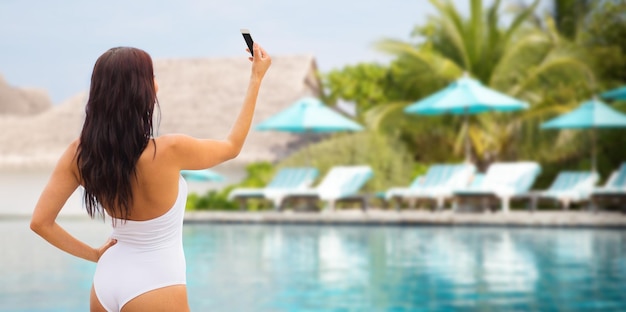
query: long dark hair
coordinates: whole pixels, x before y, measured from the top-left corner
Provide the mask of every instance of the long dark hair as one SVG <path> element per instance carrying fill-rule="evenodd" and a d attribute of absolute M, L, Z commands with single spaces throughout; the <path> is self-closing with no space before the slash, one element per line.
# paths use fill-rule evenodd
<path fill-rule="evenodd" d="M 91 219 L 98 215 L 104 218 L 104 206 L 114 216 L 126 220 L 130 215 L 133 196 L 131 186 L 132 178 L 136 178 L 136 163 L 152 137 L 153 133 L 153 116 L 155 105 L 158 107 L 156 95 L 152 60 L 149 54 L 142 50 L 128 47 L 117 47 L 107 51 L 97 59 L 92 73 L 89 97 L 86 107 L 86 115 L 80 138 L 77 156 L 78 167 L 84 190 L 84 203 Z"/>

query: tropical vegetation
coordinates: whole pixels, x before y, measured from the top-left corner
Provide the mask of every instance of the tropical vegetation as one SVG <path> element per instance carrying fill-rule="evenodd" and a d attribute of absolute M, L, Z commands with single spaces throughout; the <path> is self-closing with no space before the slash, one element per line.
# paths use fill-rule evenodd
<path fill-rule="evenodd" d="M 423 25 L 418 25 L 413 29 L 410 40 L 383 39 L 377 44 L 380 50 L 391 54 L 395 59 L 388 65 L 364 63 L 333 71 L 323 76 L 330 101 L 341 99 L 355 102 L 357 117 L 371 129 L 401 139 L 414 154 L 414 161 L 427 163 L 461 160 L 463 152 L 463 136 L 469 134 L 474 162 L 484 168 L 494 161 L 528 159 L 540 162 L 544 168 L 544 183 L 551 180 L 558 169 L 589 168 L 589 139 L 586 131 L 555 131 L 541 130 L 539 125 L 548 119 L 570 110 L 601 91 L 626 83 L 626 45 L 623 39 L 626 31 L 626 1 L 554 1 L 551 12 L 537 12 L 538 0 L 526 5 L 509 6 L 505 13 L 504 2 L 497 0 L 485 8 L 481 0 L 470 0 L 470 13 L 465 17 L 450 0 L 429 0 L 438 12 Z M 461 116 L 409 116 L 403 112 L 404 107 L 435 92 L 465 74 L 480 80 L 484 85 L 531 103 L 529 109 L 515 113 L 486 113 L 472 116 L 468 129 L 463 128 Z M 617 146 L 619 130 L 607 130 L 600 133 L 601 149 L 608 152 L 600 156 L 599 167 L 603 177 L 624 159 L 624 151 Z"/>
<path fill-rule="evenodd" d="M 472 161 L 482 169 L 495 161 L 530 159 L 542 163 L 543 171 L 537 187 L 545 187 L 559 170 L 590 169 L 590 133 L 578 130 L 541 130 L 540 125 L 545 121 L 574 108 L 584 101 L 606 90 L 626 84 L 626 0 L 553 0 L 547 13 L 538 10 L 539 0 L 528 2 L 493 0 L 488 7 L 482 0 L 471 0 L 469 14 L 463 15 L 451 0 L 428 0 L 437 11 L 425 23 L 414 27 L 408 40 L 381 38 L 376 45 L 377 49 L 393 57 L 389 63 L 360 63 L 321 74 L 325 92 L 322 97 L 329 105 L 344 101 L 354 103 L 357 118 L 368 130 L 362 133 L 332 135 L 291 156 L 265 171 L 251 172 L 249 180 L 266 183 L 275 168 L 311 162 L 323 172 L 332 165 L 367 162 L 374 167 L 375 177 L 367 186 L 368 191 L 382 190 L 391 186 L 404 184 L 431 163 L 463 160 L 463 138 L 469 135 Z M 463 116 L 417 116 L 404 113 L 405 107 L 443 88 L 463 75 L 473 77 L 486 86 L 525 101 L 530 105 L 529 109 L 508 113 L 489 112 L 471 116 L 468 128 L 464 127 Z M 626 159 L 626 137 L 623 130 L 598 130 L 598 168 L 602 177 L 606 177 L 618 164 Z M 225 198 L 227 192 L 222 194 L 207 194 L 204 205 L 212 198 Z M 626 111 L 626 102 L 610 103 L 619 110 Z"/>

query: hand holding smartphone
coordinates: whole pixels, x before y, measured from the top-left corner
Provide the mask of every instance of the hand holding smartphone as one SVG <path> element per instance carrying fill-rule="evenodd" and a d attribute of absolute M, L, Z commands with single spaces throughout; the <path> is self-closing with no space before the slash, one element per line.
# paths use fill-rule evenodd
<path fill-rule="evenodd" d="M 253 57 L 254 57 L 253 46 L 253 40 L 248 29 L 240 29 L 241 32 L 247 45 L 250 52 Z"/>

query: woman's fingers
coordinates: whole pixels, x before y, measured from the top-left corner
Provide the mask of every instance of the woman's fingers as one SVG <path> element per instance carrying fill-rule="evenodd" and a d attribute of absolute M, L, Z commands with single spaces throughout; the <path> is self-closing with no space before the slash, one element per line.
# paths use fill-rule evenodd
<path fill-rule="evenodd" d="M 98 250 L 98 259 L 111 247 L 117 243 L 117 240 L 112 238 L 109 238 L 105 244 L 101 246 Z"/>
<path fill-rule="evenodd" d="M 267 54 L 266 50 L 256 43 L 253 44 L 254 55 L 256 56 L 260 56 L 260 58 L 266 58 Z M 255 57 L 251 56 L 250 55 L 249 60 L 253 61 Z M 247 47 L 246 50 L 249 54 L 250 52 L 250 51 Z"/>
<path fill-rule="evenodd" d="M 106 249 L 107 249 L 112 246 L 116 244 L 117 242 L 117 240 L 115 239 L 109 239 L 106 244 Z"/>
<path fill-rule="evenodd" d="M 259 45 L 256 45 L 255 43 L 255 54 L 260 53 L 258 54 L 262 57 L 260 58 L 264 58 L 268 56 L 267 53 L 264 48 Z"/>
<path fill-rule="evenodd" d="M 255 42 L 253 46 L 254 54 L 256 56 L 248 58 L 253 62 L 253 73 L 258 77 L 264 77 L 265 73 L 271 64 L 271 58 L 267 52 L 258 44 Z"/>

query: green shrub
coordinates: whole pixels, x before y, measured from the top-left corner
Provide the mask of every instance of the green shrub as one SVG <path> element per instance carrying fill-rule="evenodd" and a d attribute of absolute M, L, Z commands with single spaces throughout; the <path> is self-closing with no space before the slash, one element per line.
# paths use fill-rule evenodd
<path fill-rule="evenodd" d="M 210 190 L 203 196 L 199 197 L 195 203 L 195 208 L 198 210 L 234 210 L 238 209 L 237 204 L 227 199 L 228 192 L 223 191 Z"/>
<path fill-rule="evenodd" d="M 197 206 L 197 201 L 198 203 L 199 196 L 197 193 L 193 192 L 188 194 L 187 199 L 186 206 L 186 210 L 195 210 Z"/>
<path fill-rule="evenodd" d="M 246 165 L 247 176 L 245 180 L 237 184 L 230 185 L 220 190 L 211 190 L 201 196 L 195 193 L 189 194 L 187 201 L 187 210 L 234 210 L 239 209 L 238 203 L 228 199 L 228 195 L 232 189 L 239 187 L 248 187 L 252 188 L 259 187 L 264 187 L 269 182 L 273 175 L 275 170 L 271 163 L 267 162 L 257 162 Z M 249 210 L 259 210 L 271 207 L 271 205 L 262 200 L 249 200 L 247 206 Z"/>
<path fill-rule="evenodd" d="M 246 170 L 247 174 L 245 179 L 243 181 L 236 185 L 236 187 L 248 187 L 253 188 L 266 186 L 270 181 L 275 173 L 275 167 L 269 162 L 257 162 L 251 163 L 246 166 Z"/>
<path fill-rule="evenodd" d="M 306 166 L 312 166 L 321 171 L 317 181 L 320 181 L 331 167 L 339 165 L 369 165 L 374 172 L 373 178 L 362 188 L 366 192 L 375 192 L 384 190 L 390 187 L 408 185 L 415 175 L 415 166 L 411 154 L 400 141 L 374 132 L 362 131 L 364 132 L 335 134 L 318 143 L 310 144 L 279 163 L 277 167 Z"/>
<path fill-rule="evenodd" d="M 193 210 L 234 210 L 239 208 L 238 202 L 228 201 L 228 195 L 233 188 L 242 187 L 248 187 L 253 188 L 266 186 L 280 167 L 311 166 L 316 168 L 321 172 L 315 184 L 321 180 L 331 167 L 338 165 L 369 165 L 374 172 L 372 179 L 364 186 L 363 191 L 370 193 L 383 191 L 391 187 L 408 185 L 414 177 L 426 171 L 428 165 L 416 163 L 412 160 L 412 155 L 401 141 L 378 133 L 364 131 L 357 133 L 350 133 L 334 134 L 320 142 L 310 144 L 280 162 L 275 166 L 268 162 L 258 162 L 249 164 L 246 168 L 247 176 L 241 183 L 231 185 L 219 191 L 209 191 L 205 195 L 189 194 L 187 208 Z M 247 209 L 253 211 L 271 209 L 272 205 L 269 201 L 250 199 L 247 203 Z"/>

